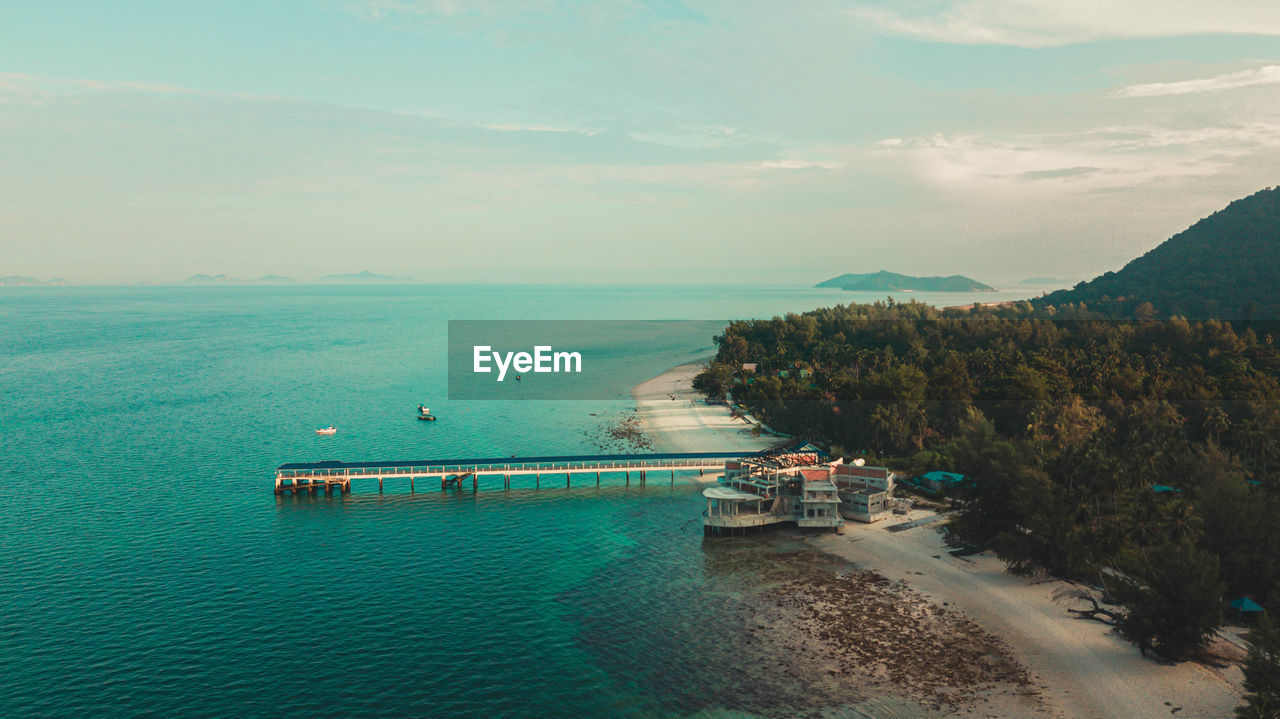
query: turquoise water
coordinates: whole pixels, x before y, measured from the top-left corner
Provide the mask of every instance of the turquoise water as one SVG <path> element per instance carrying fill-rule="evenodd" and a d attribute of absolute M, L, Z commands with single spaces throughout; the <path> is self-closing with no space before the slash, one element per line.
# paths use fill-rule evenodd
<path fill-rule="evenodd" d="M 751 654 L 731 651 L 734 611 L 759 543 L 703 543 L 697 488 L 687 482 L 559 489 L 465 492 L 360 486 L 351 495 L 277 498 L 271 493 L 272 468 L 283 461 L 563 453 L 597 450 L 591 439 L 604 417 L 627 406 L 608 402 L 446 402 L 444 331 L 448 319 L 706 319 L 768 315 L 849 301 L 849 292 L 783 288 L 663 287 L 399 287 L 39 288 L 0 291 L 0 473 L 5 491 L 0 533 L 0 716 L 582 716 L 791 715 L 798 697 L 741 693 L 709 657 L 755 662 Z M 708 353 L 708 345 L 653 358 L 654 372 Z M 417 402 L 427 402 L 442 421 L 416 422 Z M 313 428 L 331 422 L 341 429 L 333 438 L 316 436 Z"/>

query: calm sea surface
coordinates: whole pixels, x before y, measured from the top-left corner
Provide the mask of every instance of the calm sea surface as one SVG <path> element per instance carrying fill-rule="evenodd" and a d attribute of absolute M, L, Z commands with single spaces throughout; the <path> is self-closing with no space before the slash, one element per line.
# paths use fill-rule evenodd
<path fill-rule="evenodd" d="M 735 603 L 752 580 L 760 543 L 703 543 L 698 489 L 688 482 L 533 490 L 442 492 L 429 486 L 357 485 L 351 495 L 277 498 L 271 493 L 272 468 L 284 461 L 596 452 L 600 425 L 629 405 L 603 402 L 447 402 L 444 334 L 448 319 L 710 319 L 761 316 L 874 298 L 820 289 L 695 287 L 388 287 L 0 288 L 0 716 L 691 716 L 790 715 L 786 701 L 751 698 L 723 669 L 733 662 L 768 662 L 735 649 Z M 706 345 L 652 356 L 653 373 L 711 353 Z M 961 305 L 976 296 L 916 294 L 918 300 Z M 416 422 L 416 403 L 429 404 L 441 421 Z M 315 426 L 338 425 L 335 437 L 316 436 Z M 985 301 L 1024 295 L 976 295 Z"/>

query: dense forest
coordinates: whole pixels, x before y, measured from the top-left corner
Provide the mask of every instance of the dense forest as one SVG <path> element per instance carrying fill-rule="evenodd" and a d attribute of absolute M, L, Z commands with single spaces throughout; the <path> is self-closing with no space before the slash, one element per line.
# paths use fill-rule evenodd
<path fill-rule="evenodd" d="M 1046 311 L 1027 303 L 1009 307 L 950 311 L 890 301 L 868 305 L 850 305 L 765 320 L 732 322 L 717 339 L 718 356 L 694 381 L 709 396 L 731 395 L 774 429 L 826 443 L 838 453 L 865 456 L 909 473 L 939 468 L 963 473 L 972 480 L 959 494 L 962 510 L 951 526 L 963 539 L 993 549 L 1018 572 L 1039 570 L 1104 586 L 1125 608 L 1119 627 L 1134 642 L 1158 655 L 1179 659 L 1198 650 L 1225 614 L 1228 600 L 1248 595 L 1275 613 L 1280 605 L 1280 323 L 1179 319 L 1107 320 L 1077 306 Z"/>
<path fill-rule="evenodd" d="M 1250 319 L 1257 318 L 1280 319 L 1280 214 L 1280 189 L 1270 188 L 1234 202 L 1173 237 L 1116 272 L 1110 272 L 1069 290 L 1054 292 L 1033 302 L 1043 307 L 1085 303 L 1089 308 L 1117 317 L 1134 317 L 1138 307 L 1149 302 L 1158 317 Z"/>

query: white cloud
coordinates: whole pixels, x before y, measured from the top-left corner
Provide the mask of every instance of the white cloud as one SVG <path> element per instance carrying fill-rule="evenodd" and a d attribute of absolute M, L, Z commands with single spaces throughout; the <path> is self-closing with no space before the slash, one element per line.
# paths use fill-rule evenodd
<path fill-rule="evenodd" d="M 375 20 L 395 15 L 417 15 L 435 18 L 491 17 L 509 17 L 537 12 L 544 13 L 553 10 L 557 3 L 546 0 L 358 0 L 347 4 L 349 8 L 362 15 Z"/>
<path fill-rule="evenodd" d="M 580 134 L 589 136 L 597 134 L 602 130 L 594 129 L 587 129 L 575 126 L 555 126 L 539 124 L 529 124 L 506 122 L 502 123 L 480 123 L 475 126 L 486 129 L 504 132 L 532 132 L 555 133 L 569 133 Z"/>
<path fill-rule="evenodd" d="M 815 169 L 834 170 L 839 168 L 838 164 L 832 162 L 800 159 L 782 159 L 784 160 L 767 161 L 760 163 L 757 168 L 762 169 L 799 170 L 810 169 Z"/>
<path fill-rule="evenodd" d="M 1131 188 L 1174 178 L 1208 177 L 1232 170 L 1242 163 L 1272 163 L 1280 158 L 1280 123 L 1252 123 L 1183 129 L 1145 125 L 1105 127 L 1079 133 L 1027 135 L 999 138 L 976 135 L 941 134 L 909 140 L 898 146 L 873 145 L 873 152 L 906 163 L 916 175 L 935 185 L 978 190 L 987 188 L 1006 193 L 1013 185 L 1032 192 L 1036 186 L 1052 191 L 1072 188 L 1086 191 Z"/>
<path fill-rule="evenodd" d="M 1169 82 L 1162 82 L 1132 85 L 1113 92 L 1112 96 L 1122 98 L 1152 97 L 1222 91 L 1255 86 L 1280 83 L 1280 65 L 1268 65 L 1259 68 L 1197 79 Z"/>
<path fill-rule="evenodd" d="M 682 127 L 663 132 L 629 132 L 629 137 L 637 141 L 688 149 L 713 149 L 745 144 L 754 140 L 737 128 L 723 125 L 708 125 L 704 126 Z"/>
<path fill-rule="evenodd" d="M 41 76 L 18 73 L 0 73 L 0 101 L 15 100 L 33 103 L 41 102 L 53 95 L 87 92 L 114 91 L 153 93 L 185 93 L 190 91 L 180 86 L 164 83 L 133 81 L 104 81 L 82 78 L 76 78 Z"/>
<path fill-rule="evenodd" d="M 956 44 L 991 44 L 1030 47 L 1055 46 L 1118 38 L 1157 37 L 1202 34 L 1280 35 L 1280 3 L 1251 0 L 1220 0 L 1211 4 L 1198 0 L 1162 0 L 1157 5 L 1147 0 L 927 0 L 906 4 L 877 0 L 863 1 L 851 12 L 888 32 Z"/>

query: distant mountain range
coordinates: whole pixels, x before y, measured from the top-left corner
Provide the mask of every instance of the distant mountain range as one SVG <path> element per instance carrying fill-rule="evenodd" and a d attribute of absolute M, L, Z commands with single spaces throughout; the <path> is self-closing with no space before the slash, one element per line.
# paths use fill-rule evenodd
<path fill-rule="evenodd" d="M 179 284 L 190 285 L 255 285 L 278 284 L 300 284 L 299 280 L 289 277 L 277 275 L 268 275 L 251 279 L 236 278 L 223 274 L 196 274 L 184 280 Z M 416 281 L 411 279 L 373 273 L 368 271 L 355 273 L 326 275 L 313 281 L 319 283 L 349 284 L 372 283 L 410 283 Z"/>
<path fill-rule="evenodd" d="M 378 274 L 367 271 L 357 273 L 325 275 L 318 280 L 322 282 L 351 283 L 412 283 L 417 281 L 415 279 Z"/>
<path fill-rule="evenodd" d="M 969 292 L 996 291 L 992 287 L 967 277 L 956 275 L 944 277 L 914 277 L 882 270 L 874 273 L 862 274 L 844 274 L 820 283 L 814 286 L 820 288 L 836 288 L 853 291 L 922 291 L 945 292 Z"/>
<path fill-rule="evenodd" d="M 1032 301 L 1041 306 L 1083 303 L 1091 310 L 1118 317 L 1148 316 L 1149 311 L 1139 307 L 1150 302 L 1156 317 L 1182 316 L 1193 318 L 1250 319 L 1280 319 L 1280 188 L 1270 188 L 1237 200 L 1125 265 L 1121 270 L 1105 274 L 1067 290 L 1054 292 Z"/>
<path fill-rule="evenodd" d="M 197 274 L 183 280 L 181 284 L 199 285 L 220 284 L 288 284 L 297 282 L 292 278 L 276 275 L 267 275 L 257 278 L 245 279 L 230 277 L 224 274 L 209 275 L 205 274 Z"/>
<path fill-rule="evenodd" d="M 31 277 L 14 275 L 0 277 L 0 286 L 65 286 L 69 284 L 67 281 L 57 278 L 46 280 L 41 280 Z"/>

